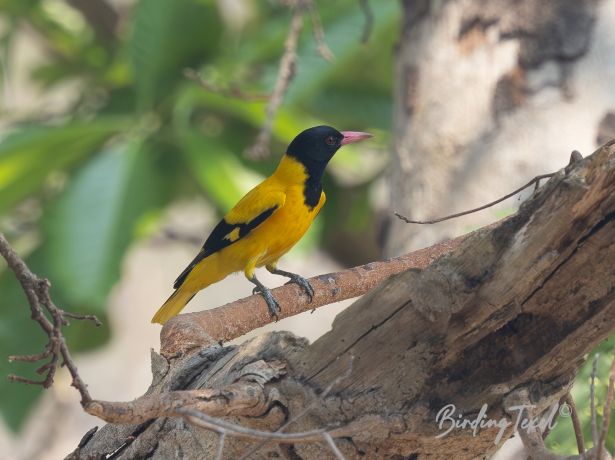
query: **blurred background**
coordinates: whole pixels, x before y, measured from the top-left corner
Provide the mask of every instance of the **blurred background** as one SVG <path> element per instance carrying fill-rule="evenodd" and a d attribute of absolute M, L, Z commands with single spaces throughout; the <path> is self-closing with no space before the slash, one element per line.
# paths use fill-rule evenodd
<path fill-rule="evenodd" d="M 149 356 L 159 345 L 159 326 L 150 324 L 151 316 L 170 293 L 173 280 L 197 252 L 210 229 L 243 194 L 272 171 L 289 141 L 304 128 L 320 124 L 374 133 L 374 141 L 342 149 L 331 162 L 325 182 L 328 203 L 304 240 L 284 259 L 281 268 L 311 276 L 399 254 L 465 232 L 515 211 L 518 198 L 475 216 L 428 228 L 405 228 L 391 218 L 394 209 L 417 218 L 432 217 L 482 204 L 520 186 L 535 175 L 563 168 L 574 147 L 588 155 L 612 129 L 606 109 L 615 109 L 615 74 L 614 1 L 592 2 L 590 26 L 582 15 L 568 20 L 552 10 L 554 20 L 567 20 L 562 28 L 589 27 L 585 48 L 565 65 L 531 62 L 518 77 L 523 40 L 493 41 L 492 23 L 471 25 L 453 38 L 461 43 L 452 55 L 440 30 L 456 29 L 461 1 L 441 2 L 429 13 L 445 20 L 415 24 L 425 13 L 425 1 L 315 1 L 315 15 L 306 14 L 297 50 L 297 72 L 273 122 L 270 154 L 257 158 L 249 153 L 266 119 L 267 96 L 273 89 L 292 14 L 287 2 L 243 0 L 0 0 L 0 229 L 36 274 L 51 279 L 54 302 L 68 311 L 97 314 L 104 326 L 75 321 L 65 331 L 85 381 L 96 399 L 127 400 L 140 396 L 150 383 Z M 0 263 L 0 459 L 56 459 L 70 452 L 88 429 L 101 422 L 81 412 L 78 399 L 63 371 L 50 391 L 7 382 L 9 372 L 35 378 L 33 366 L 7 362 L 7 355 L 39 352 L 47 341 L 30 319 L 20 287 Z M 346 302 L 279 322 L 270 328 L 289 330 L 313 340 L 324 332 Z M 185 311 L 214 307 L 252 293 L 243 276 L 233 276 L 199 294 Z M 564 419 L 548 440 L 558 452 L 571 453 L 576 449 L 569 424 Z M 586 422 L 589 367 L 583 368 L 573 394 Z M 603 399 L 610 356 L 602 353 L 598 396 Z M 498 103 L 484 112 L 481 85 L 496 93 Z M 333 59 L 325 59 L 317 39 L 320 21 Z M 269 287 L 283 283 L 278 277 L 262 274 Z M 602 108 L 590 116 L 588 107 L 598 99 Z M 546 12 L 530 11 L 521 20 L 528 21 Z M 415 82 L 417 68 L 429 78 Z M 601 347 L 604 352 L 614 349 L 612 340 Z M 615 447 L 615 430 L 611 430 L 610 451 Z M 490 118 L 475 123 L 476 114 Z M 576 67 L 592 71 L 573 73 Z"/>

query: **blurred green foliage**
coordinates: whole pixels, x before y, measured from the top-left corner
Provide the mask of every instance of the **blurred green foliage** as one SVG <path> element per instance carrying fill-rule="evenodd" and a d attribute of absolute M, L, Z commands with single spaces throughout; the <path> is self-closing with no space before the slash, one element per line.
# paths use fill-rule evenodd
<path fill-rule="evenodd" d="M 610 368 L 614 358 L 615 342 L 615 336 L 612 336 L 593 351 L 581 368 L 576 378 L 571 394 L 575 402 L 582 425 L 586 449 L 592 448 L 591 423 L 590 386 L 593 363 L 594 359 L 598 358 L 595 386 L 595 393 L 598 424 L 599 433 L 602 426 L 604 407 L 609 380 Z M 563 455 L 578 454 L 577 445 L 571 420 L 567 417 L 560 416 L 556 419 L 557 424 L 546 440 L 546 445 L 553 451 Z M 607 450 L 612 453 L 615 449 L 615 427 L 612 419 L 606 441 Z"/>
<path fill-rule="evenodd" d="M 135 239 L 157 227 L 150 224 L 172 201 L 204 194 L 221 213 L 231 207 L 246 190 L 246 177 L 261 177 L 273 170 L 278 154 L 263 162 L 249 161 L 242 153 L 250 146 L 265 118 L 265 102 L 241 100 L 210 92 L 182 76 L 186 67 L 200 71 L 206 80 L 219 87 L 239 86 L 244 93 L 269 93 L 272 89 L 289 24 L 290 11 L 276 2 L 246 1 L 249 11 L 244 24 L 238 27 L 213 0 L 138 0 L 121 10 L 115 33 L 101 33 L 102 19 L 93 19 L 63 0 L 0 0 L 0 54 L 3 65 L 2 84 L 10 89 L 11 61 L 24 33 L 44 51 L 44 58 L 28 69 L 30 82 L 42 95 L 70 82 L 82 93 L 60 113 L 46 106 L 26 120 L 11 120 L 6 112 L 0 147 L 0 226 L 36 273 L 52 280 L 54 300 L 63 308 L 80 313 L 93 313 L 104 317 L 107 296 L 118 279 L 122 258 Z M 318 54 L 308 15 L 300 42 L 297 75 L 274 123 L 272 152 L 280 153 L 297 132 L 316 124 L 330 124 L 339 128 L 376 131 L 381 144 L 386 146 L 392 111 L 393 47 L 399 36 L 399 2 L 382 2 L 374 11 L 373 33 L 368 43 L 361 43 L 365 18 L 356 0 L 322 1 L 318 2 L 328 44 L 337 59 L 328 63 Z M 45 338 L 30 321 L 19 286 L 6 271 L 0 273 L 0 376 L 13 372 L 34 378 L 32 365 L 7 364 L 7 355 L 41 351 Z M 326 186 L 330 201 L 318 235 L 345 227 L 354 233 L 369 224 L 368 190 L 378 171 L 348 185 L 329 177 Z M 0 412 L 12 428 L 18 429 L 41 389 L 8 383 L 0 378 L 0 394 L 14 396 L 0 399 Z M 79 352 L 102 344 L 110 333 L 105 327 L 96 331 L 91 324 L 75 322 L 67 330 L 70 348 Z M 348 192 L 353 196 L 353 210 L 343 222 L 328 225 L 344 208 Z M 352 151 L 340 160 L 339 169 L 359 161 Z"/>

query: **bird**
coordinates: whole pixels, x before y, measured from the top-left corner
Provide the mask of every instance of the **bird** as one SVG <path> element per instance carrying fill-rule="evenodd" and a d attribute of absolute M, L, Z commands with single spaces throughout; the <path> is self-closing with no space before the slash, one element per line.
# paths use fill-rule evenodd
<path fill-rule="evenodd" d="M 260 294 L 264 299 L 271 315 L 277 318 L 280 311 L 279 305 L 269 289 L 261 283 L 255 274 L 256 268 L 265 267 L 271 273 L 289 278 L 289 283 L 296 283 L 304 290 L 311 302 L 315 291 L 308 280 L 297 274 L 278 269 L 278 260 L 302 238 L 325 203 L 326 198 L 322 185 L 323 174 L 327 165 L 334 155 L 343 146 L 373 137 L 369 133 L 353 131 L 339 131 L 332 127 L 323 125 L 304 130 L 291 141 L 274 172 L 245 195 L 223 218 L 213 229 L 198 254 L 175 281 L 173 293 L 154 315 L 152 323 L 163 324 L 179 313 L 199 291 L 233 273 L 242 271 L 250 282 L 254 284 L 253 294 Z"/>

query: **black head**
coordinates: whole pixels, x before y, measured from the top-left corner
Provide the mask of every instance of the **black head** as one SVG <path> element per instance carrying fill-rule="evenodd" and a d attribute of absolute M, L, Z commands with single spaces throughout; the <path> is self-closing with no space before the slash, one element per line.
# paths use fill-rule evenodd
<path fill-rule="evenodd" d="M 287 155 L 295 158 L 305 166 L 309 175 L 314 178 L 320 179 L 326 166 L 331 159 L 340 147 L 346 144 L 356 142 L 371 137 L 369 134 L 356 132 L 341 132 L 329 126 L 316 126 L 308 129 L 297 135 L 287 148 Z"/>
<path fill-rule="evenodd" d="M 326 126 L 317 126 L 305 130 L 295 137 L 287 149 L 287 154 L 295 158 L 305 165 L 309 170 L 311 166 L 320 165 L 323 169 L 341 146 L 344 135 L 332 127 Z"/>

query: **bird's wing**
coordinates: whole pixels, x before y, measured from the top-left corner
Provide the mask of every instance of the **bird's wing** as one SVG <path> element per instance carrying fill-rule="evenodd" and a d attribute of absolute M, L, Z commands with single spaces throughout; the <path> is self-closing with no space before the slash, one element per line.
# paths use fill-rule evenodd
<path fill-rule="evenodd" d="M 174 284 L 175 290 L 181 286 L 192 270 L 201 260 L 240 240 L 265 221 L 278 209 L 284 205 L 286 197 L 284 191 L 269 190 L 265 187 L 258 186 L 242 198 L 215 227 L 205 242 L 200 252 L 184 271 L 180 274 Z"/>

